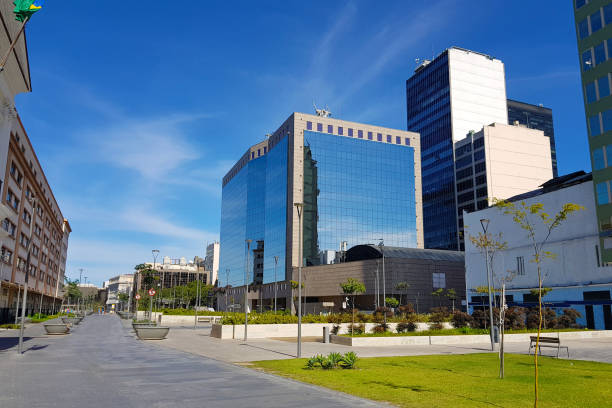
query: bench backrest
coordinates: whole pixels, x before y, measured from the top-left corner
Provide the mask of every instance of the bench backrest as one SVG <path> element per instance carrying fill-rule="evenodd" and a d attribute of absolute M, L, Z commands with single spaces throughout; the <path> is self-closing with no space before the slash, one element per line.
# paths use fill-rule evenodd
<path fill-rule="evenodd" d="M 556 337 L 540 337 L 539 342 L 542 343 L 556 343 L 554 344 L 560 343 L 560 339 Z M 530 336 L 531 341 L 534 342 L 537 340 L 537 336 Z"/>

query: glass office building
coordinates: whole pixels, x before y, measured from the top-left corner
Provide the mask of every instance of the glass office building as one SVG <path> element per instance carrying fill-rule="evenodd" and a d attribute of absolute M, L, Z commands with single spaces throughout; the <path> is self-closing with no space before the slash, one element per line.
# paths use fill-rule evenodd
<path fill-rule="evenodd" d="M 598 225 L 600 236 L 599 249 L 603 263 L 612 262 L 612 98 L 611 94 L 612 54 L 612 0 L 574 0 L 575 14 L 575 26 L 576 30 L 580 65 L 589 144 L 591 156 L 594 191 L 597 208 Z"/>
<path fill-rule="evenodd" d="M 553 173 L 553 177 L 558 177 L 557 163 L 555 142 L 552 109 L 538 105 L 534 105 L 509 99 L 507 100 L 508 112 L 508 123 L 513 124 L 518 123 L 532 129 L 542 130 L 545 136 L 550 137 L 550 145 Z"/>
<path fill-rule="evenodd" d="M 302 219 L 304 266 L 341 262 L 345 249 L 360 244 L 378 244 L 382 238 L 385 246 L 423 248 L 419 134 L 398 130 L 378 127 L 324 117 L 294 113 L 277 131 L 264 141 L 250 148 L 223 179 L 220 250 L 219 285 L 243 286 L 245 282 L 259 284 L 290 280 L 292 271 L 298 264 L 298 219 L 294 203 L 304 203 Z M 249 258 L 247 263 L 247 240 L 251 240 Z"/>
<path fill-rule="evenodd" d="M 464 138 L 472 131 L 477 132 L 487 125 L 494 123 L 507 124 L 507 113 L 504 66 L 501 61 L 490 56 L 452 46 L 431 61 L 426 60 L 421 63 L 406 83 L 407 113 L 407 130 L 420 133 L 421 141 L 424 240 L 425 248 L 436 249 L 459 250 L 458 206 L 456 200 L 454 154 L 453 143 Z"/>

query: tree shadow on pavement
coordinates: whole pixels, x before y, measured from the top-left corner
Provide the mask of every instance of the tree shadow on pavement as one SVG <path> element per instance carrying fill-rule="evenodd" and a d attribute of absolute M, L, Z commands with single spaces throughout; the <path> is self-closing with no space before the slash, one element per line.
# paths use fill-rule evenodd
<path fill-rule="evenodd" d="M 1 337 L 0 340 L 0 351 L 4 351 L 11 348 L 16 346 L 17 345 L 19 341 L 19 337 Z M 22 340 L 27 341 L 33 338 L 31 337 L 24 337 Z"/>

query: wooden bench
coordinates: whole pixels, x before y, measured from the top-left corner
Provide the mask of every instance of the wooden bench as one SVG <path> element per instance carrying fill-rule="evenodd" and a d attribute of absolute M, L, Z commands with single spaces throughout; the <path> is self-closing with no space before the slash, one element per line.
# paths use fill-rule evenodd
<path fill-rule="evenodd" d="M 214 323 L 218 322 L 222 317 L 223 316 L 198 316 L 197 320 L 199 323 L 203 322 Z"/>
<path fill-rule="evenodd" d="M 561 346 L 559 337 L 544 337 L 540 336 L 538 347 L 539 349 L 539 353 L 541 354 L 541 347 L 557 348 L 557 358 L 559 357 L 559 353 L 560 349 L 566 349 L 568 359 L 569 357 L 569 350 L 567 346 Z M 537 336 L 530 336 L 529 354 L 531 354 L 531 350 L 536 347 Z"/>

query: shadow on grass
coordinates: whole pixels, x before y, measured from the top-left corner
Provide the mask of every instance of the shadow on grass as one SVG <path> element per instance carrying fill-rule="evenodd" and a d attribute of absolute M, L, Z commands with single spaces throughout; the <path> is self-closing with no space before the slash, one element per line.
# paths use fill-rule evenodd
<path fill-rule="evenodd" d="M 385 387 L 391 388 L 395 390 L 402 389 L 409 390 L 415 392 L 432 392 L 433 390 L 422 387 L 424 386 L 416 385 L 412 385 L 414 386 L 408 385 L 406 386 L 394 384 L 394 383 L 382 381 L 371 381 L 367 382 L 364 382 L 364 384 L 368 385 L 368 384 L 384 386 Z"/>

